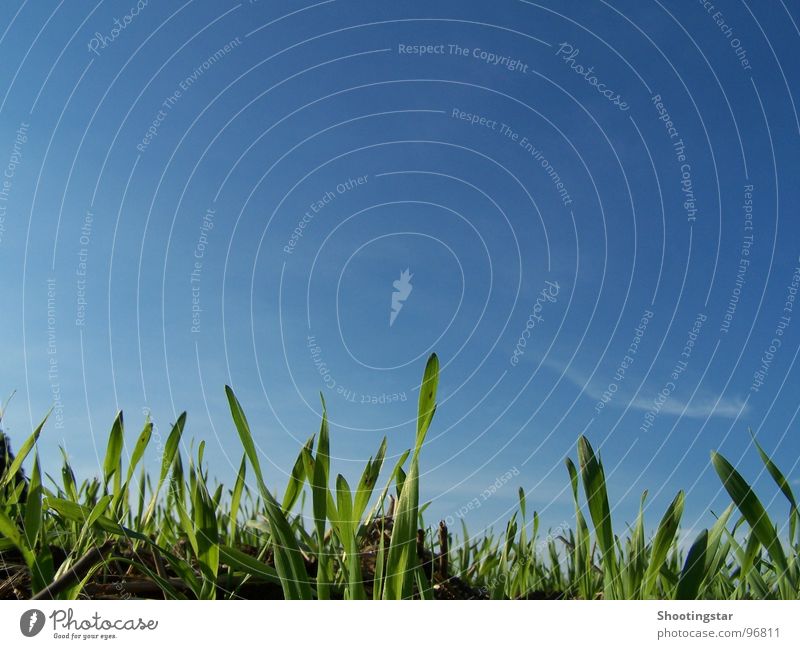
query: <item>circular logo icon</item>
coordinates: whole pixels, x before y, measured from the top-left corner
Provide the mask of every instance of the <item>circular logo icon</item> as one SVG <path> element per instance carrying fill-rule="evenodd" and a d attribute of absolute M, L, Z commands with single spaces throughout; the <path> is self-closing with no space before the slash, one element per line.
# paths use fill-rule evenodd
<path fill-rule="evenodd" d="M 23 635 L 27 637 L 34 637 L 43 629 L 45 622 L 45 616 L 43 612 L 37 609 L 30 609 L 22 614 L 20 621 L 20 629 Z"/>

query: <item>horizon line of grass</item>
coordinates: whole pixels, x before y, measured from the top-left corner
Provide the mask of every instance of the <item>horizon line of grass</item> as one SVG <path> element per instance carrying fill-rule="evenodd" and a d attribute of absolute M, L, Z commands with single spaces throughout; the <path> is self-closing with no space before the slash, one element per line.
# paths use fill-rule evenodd
<path fill-rule="evenodd" d="M 128 575 L 137 585 L 135 595 L 174 598 L 242 597 L 251 592 L 281 596 L 287 599 L 425 599 L 460 596 L 497 598 L 550 597 L 593 599 L 688 599 L 797 598 L 800 591 L 798 506 L 789 482 L 753 436 L 753 441 L 765 468 L 789 504 L 788 537 L 783 539 L 750 485 L 722 455 L 712 451 L 711 462 L 732 502 L 708 529 L 701 530 L 685 554 L 677 541 L 686 498 L 682 490 L 675 495 L 650 539 L 644 530 L 645 490 L 636 522 L 624 537 L 615 532 L 603 463 L 585 436 L 578 437 L 577 460 L 565 459 L 575 511 L 575 527 L 539 540 L 539 514 L 528 519 L 525 490 L 503 533 L 470 537 L 464 519 L 458 544 L 442 521 L 437 534 L 423 522 L 426 505 L 419 502 L 420 455 L 435 412 L 440 363 L 433 353 L 426 364 L 420 391 L 414 446 L 399 457 L 381 491 L 373 498 L 384 464 L 387 438 L 368 461 L 354 490 L 343 475 L 331 476 L 327 409 L 323 398 L 320 430 L 301 447 L 281 499 L 267 488 L 251 429 L 241 405 L 229 385 L 224 390 L 244 453 L 233 488 L 210 484 L 202 443 L 184 459 L 180 448 L 187 415 L 182 412 L 166 440 L 156 480 L 140 466 L 154 429 L 148 416 L 123 472 L 124 422 L 121 411 L 111 427 L 100 478 L 78 483 L 64 451 L 60 482 L 41 470 L 37 447 L 47 417 L 21 446 L 15 458 L 6 455 L 0 469 L 0 556 L 8 577 L 0 583 L 0 596 L 78 598 L 108 591 L 105 587 Z M 310 497 L 313 524 L 307 530 L 302 513 Z M 31 477 L 22 479 L 22 465 L 32 453 Z M 255 490 L 247 484 L 248 470 L 255 477 Z"/>

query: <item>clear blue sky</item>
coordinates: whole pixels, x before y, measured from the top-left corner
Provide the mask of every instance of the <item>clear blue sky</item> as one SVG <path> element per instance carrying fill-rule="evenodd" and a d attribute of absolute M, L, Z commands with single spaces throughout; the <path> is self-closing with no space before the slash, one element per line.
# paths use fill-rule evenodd
<path fill-rule="evenodd" d="M 149 410 L 163 438 L 179 412 L 189 411 L 188 439 L 206 439 L 213 474 L 229 481 L 242 455 L 224 400 L 223 384 L 233 385 L 254 427 L 272 486 L 282 490 L 300 444 L 319 427 L 321 391 L 330 409 L 335 466 L 353 482 L 385 434 L 393 459 L 412 443 L 416 390 L 428 353 L 436 351 L 442 362 L 440 405 L 422 458 L 429 521 L 468 512 L 471 529 L 502 525 L 522 485 L 547 527 L 573 518 L 564 459 L 584 432 L 604 457 L 617 523 L 632 520 L 641 490 L 650 489 L 649 521 L 656 520 L 679 487 L 687 490 L 687 526 L 700 526 L 727 503 L 709 463 L 709 450 L 719 449 L 735 462 L 776 512 L 786 512 L 749 442 L 748 425 L 794 481 L 800 478 L 797 410 L 800 309 L 793 301 L 799 265 L 797 65 L 800 9 L 795 2 L 409 2 L 129 2 L 8 2 L 0 22 L 0 166 L 0 271 L 2 294 L 0 395 L 15 393 L 3 423 L 17 445 L 52 405 L 56 406 L 39 446 L 49 472 L 57 476 L 58 444 L 64 444 L 81 476 L 95 475 L 115 411 L 123 408 L 131 441 Z"/>

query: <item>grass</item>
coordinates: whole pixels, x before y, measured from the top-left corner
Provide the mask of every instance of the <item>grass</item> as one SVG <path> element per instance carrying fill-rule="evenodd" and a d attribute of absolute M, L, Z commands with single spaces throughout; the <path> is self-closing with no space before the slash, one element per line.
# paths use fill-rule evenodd
<path fill-rule="evenodd" d="M 164 445 L 159 474 L 150 476 L 141 465 L 154 428 L 148 419 L 123 464 L 127 439 L 121 412 L 111 427 L 101 477 L 78 483 L 65 454 L 59 479 L 42 472 L 36 448 L 45 422 L 22 444 L 16 457 L 1 458 L 0 491 L 0 598 L 125 598 L 448 599 L 578 598 L 583 599 L 796 599 L 800 590 L 798 506 L 788 481 L 754 437 L 753 442 L 765 467 L 789 506 L 788 522 L 780 526 L 771 520 L 752 487 L 722 455 L 713 452 L 710 460 L 732 502 L 709 529 L 701 530 L 685 554 L 678 542 L 685 498 L 678 492 L 652 535 L 647 535 L 643 518 L 647 492 L 642 495 L 638 519 L 622 535 L 614 528 L 603 463 L 585 436 L 577 440 L 578 463 L 565 459 L 575 507 L 574 529 L 541 535 L 537 512 L 528 517 L 525 493 L 520 488 L 519 505 L 502 534 L 471 537 L 464 522 L 458 536 L 440 523 L 437 529 L 426 527 L 419 498 L 420 455 L 436 410 L 439 364 L 435 354 L 427 362 L 421 386 L 414 446 L 390 468 L 385 467 L 386 439 L 367 463 L 355 489 L 341 476 L 331 477 L 329 429 L 324 401 L 320 431 L 302 446 L 281 498 L 267 488 L 248 420 L 232 389 L 225 390 L 244 453 L 236 480 L 230 489 L 210 481 L 202 443 L 186 457 L 181 450 L 187 415 L 180 415 Z M 30 459 L 30 479 L 21 479 L 23 462 Z M 311 524 L 301 515 L 310 498 Z"/>

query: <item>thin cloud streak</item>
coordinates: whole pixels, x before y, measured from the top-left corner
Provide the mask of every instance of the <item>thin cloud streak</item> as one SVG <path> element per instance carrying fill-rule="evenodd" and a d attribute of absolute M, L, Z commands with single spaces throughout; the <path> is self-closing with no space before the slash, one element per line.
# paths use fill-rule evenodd
<path fill-rule="evenodd" d="M 672 394 L 660 405 L 659 412 L 668 415 L 701 419 L 711 417 L 735 419 L 749 410 L 749 406 L 744 398 L 736 397 L 729 398 L 721 397 L 697 396 L 689 402 L 679 399 Z M 596 381 L 589 381 L 586 375 L 573 367 L 567 368 L 553 360 L 547 358 L 542 364 L 555 372 L 583 391 L 586 396 L 595 401 L 600 401 L 604 390 L 595 386 Z M 606 405 L 646 412 L 652 409 L 656 402 L 657 394 L 633 398 L 627 397 L 621 392 L 616 392 Z"/>

